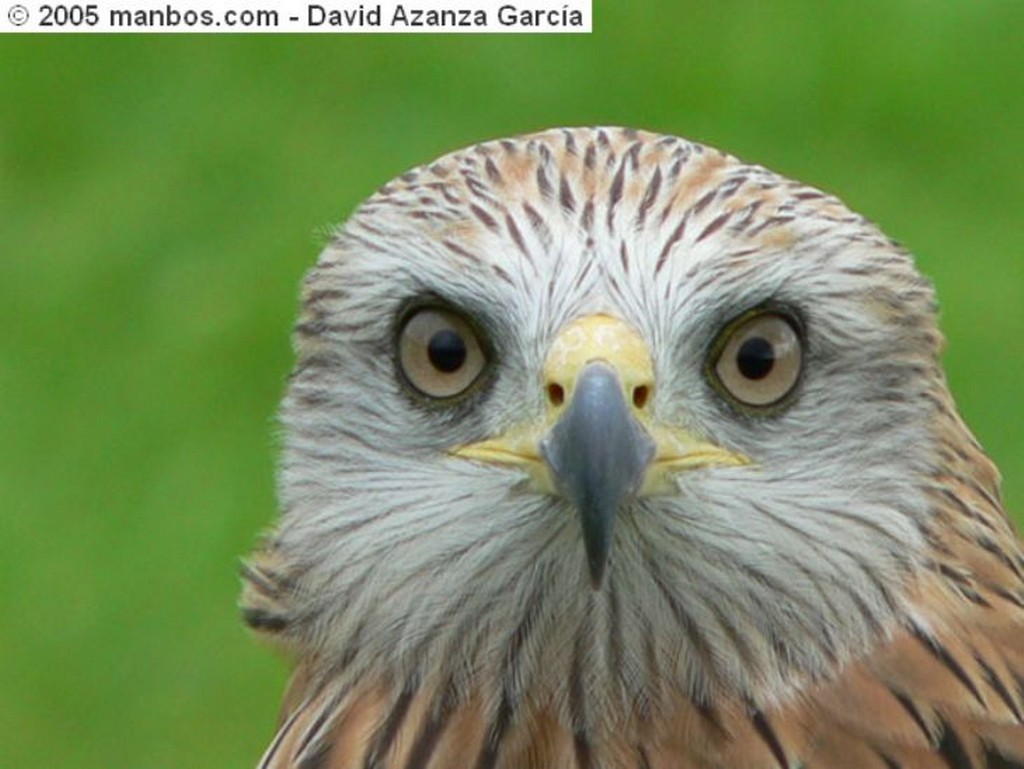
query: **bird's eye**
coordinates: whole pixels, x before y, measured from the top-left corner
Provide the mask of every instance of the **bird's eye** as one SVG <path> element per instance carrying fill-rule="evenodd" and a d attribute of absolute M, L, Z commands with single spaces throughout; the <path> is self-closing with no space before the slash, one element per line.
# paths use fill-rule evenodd
<path fill-rule="evenodd" d="M 765 312 L 742 319 L 729 325 L 723 335 L 723 341 L 716 345 L 719 351 L 713 363 L 713 371 L 722 388 L 740 404 L 755 407 L 766 407 L 778 403 L 793 390 L 800 376 L 802 365 L 802 350 L 800 337 L 792 321 L 780 314 Z"/>
<path fill-rule="evenodd" d="M 478 378 L 485 366 L 486 357 L 476 334 L 468 322 L 460 315 L 450 310 L 436 307 L 425 307 L 412 312 L 404 321 L 398 336 L 398 359 L 402 374 L 411 386 L 423 394 L 435 398 L 450 398 L 465 392 Z"/>

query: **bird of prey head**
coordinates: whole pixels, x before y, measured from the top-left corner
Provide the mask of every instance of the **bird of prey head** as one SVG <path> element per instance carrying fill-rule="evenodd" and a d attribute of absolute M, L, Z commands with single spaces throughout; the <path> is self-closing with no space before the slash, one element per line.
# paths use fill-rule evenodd
<path fill-rule="evenodd" d="M 1024 751 L 1024 566 L 1019 543 L 1000 506 L 997 473 L 956 413 L 940 365 L 933 292 L 905 251 L 834 197 L 697 143 L 625 129 L 560 129 L 474 146 L 413 170 L 381 188 L 336 232 L 305 281 L 295 343 L 298 359 L 281 412 L 286 444 L 280 472 L 281 521 L 246 571 L 245 616 L 297 657 L 298 669 L 266 767 L 648 767 L 652 769 L 1018 766 Z"/>

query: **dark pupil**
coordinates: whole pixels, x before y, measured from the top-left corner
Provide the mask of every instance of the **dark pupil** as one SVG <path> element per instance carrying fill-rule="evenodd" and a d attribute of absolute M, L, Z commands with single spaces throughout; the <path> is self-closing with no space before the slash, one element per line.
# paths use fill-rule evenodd
<path fill-rule="evenodd" d="M 444 373 L 450 373 L 459 369 L 463 364 L 467 356 L 466 346 L 461 336 L 450 328 L 436 332 L 430 339 L 427 348 L 428 356 L 431 363 L 436 369 Z"/>
<path fill-rule="evenodd" d="M 743 342 L 738 351 L 736 361 L 738 369 L 745 378 L 753 380 L 760 380 L 769 374 L 774 366 L 775 360 L 774 348 L 769 341 L 761 337 L 752 337 Z"/>

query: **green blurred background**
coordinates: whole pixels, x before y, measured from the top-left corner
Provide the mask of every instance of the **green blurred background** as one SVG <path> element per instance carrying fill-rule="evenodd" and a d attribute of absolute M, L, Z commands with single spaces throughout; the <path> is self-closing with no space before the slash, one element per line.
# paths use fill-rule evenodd
<path fill-rule="evenodd" d="M 1015 1 L 897 0 L 862 2 L 595 2 L 591 36 L 5 37 L 0 41 L 0 605 L 0 767 L 248 767 L 270 738 L 286 666 L 246 635 L 236 617 L 237 561 L 274 517 L 275 406 L 290 364 L 289 333 L 300 275 L 315 259 L 323 233 L 377 186 L 408 167 L 477 140 L 562 124 L 627 124 L 696 138 L 837 193 L 910 247 L 939 287 L 952 385 L 966 418 L 1004 470 L 1009 507 L 1024 511 L 1024 257 L 1024 93 L 1024 4 Z"/>

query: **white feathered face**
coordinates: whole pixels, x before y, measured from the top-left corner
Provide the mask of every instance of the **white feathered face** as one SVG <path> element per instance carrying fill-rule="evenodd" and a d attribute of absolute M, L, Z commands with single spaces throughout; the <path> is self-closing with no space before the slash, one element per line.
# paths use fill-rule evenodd
<path fill-rule="evenodd" d="M 349 663 L 477 675 L 521 635 L 524 679 L 535 669 L 558 670 L 584 655 L 628 690 L 654 687 L 643 672 L 657 659 L 661 678 L 704 690 L 720 685 L 784 684 L 792 674 L 812 675 L 883 633 L 902 604 L 901 586 L 918 565 L 928 511 L 927 492 L 936 452 L 934 418 L 945 402 L 930 289 L 904 252 L 832 197 L 684 140 L 615 129 L 575 129 L 480 145 L 411 171 L 370 197 L 332 241 L 307 279 L 296 341 L 299 359 L 282 413 L 287 442 L 280 481 L 284 516 L 271 544 L 293 580 L 291 627 L 307 646 L 346 651 Z"/>

